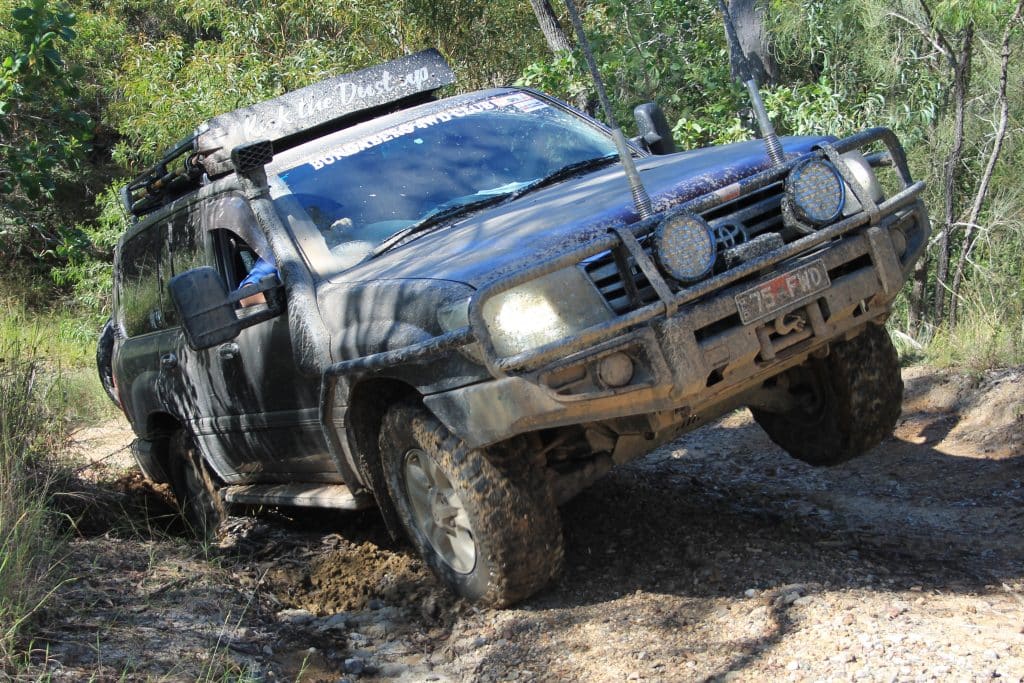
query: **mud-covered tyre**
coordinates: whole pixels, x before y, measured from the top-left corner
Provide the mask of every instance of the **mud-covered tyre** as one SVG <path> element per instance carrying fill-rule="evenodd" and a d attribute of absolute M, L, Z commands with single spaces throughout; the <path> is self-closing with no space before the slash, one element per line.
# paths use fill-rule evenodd
<path fill-rule="evenodd" d="M 389 492 L 400 520 L 413 545 L 442 582 L 459 595 L 485 606 L 505 606 L 528 597 L 545 586 L 562 569 L 563 545 L 560 520 L 542 467 L 531 464 L 530 454 L 509 454 L 498 460 L 479 450 L 468 448 L 420 405 L 401 404 L 391 407 L 384 417 L 379 441 L 382 465 Z"/>
<path fill-rule="evenodd" d="M 172 436 L 169 444 L 168 473 L 173 491 L 177 500 L 180 512 L 190 530 L 198 539 L 214 539 L 220 524 L 226 519 L 226 509 L 213 474 L 205 463 L 192 438 L 184 429 L 180 429 Z"/>
<path fill-rule="evenodd" d="M 112 366 L 114 344 L 116 337 L 116 329 L 113 323 L 112 319 L 108 319 L 103 328 L 97 344 L 96 359 L 97 371 L 102 385 L 109 398 L 120 408 L 121 404 L 114 384 Z"/>
<path fill-rule="evenodd" d="M 824 359 L 814 359 L 785 373 L 775 381 L 789 393 L 788 409 L 784 412 L 772 412 L 763 408 L 751 408 L 754 417 L 772 440 L 796 458 L 816 466 L 836 465 L 861 455 L 892 434 L 901 409 L 903 387 L 897 353 L 884 327 L 871 324 L 855 338 L 832 345 L 830 353 Z"/>

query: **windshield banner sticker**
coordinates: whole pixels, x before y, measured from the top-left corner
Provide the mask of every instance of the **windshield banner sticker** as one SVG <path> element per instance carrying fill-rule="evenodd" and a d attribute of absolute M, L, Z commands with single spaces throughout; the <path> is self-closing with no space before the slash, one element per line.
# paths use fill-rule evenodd
<path fill-rule="evenodd" d="M 359 140 L 347 142 L 310 161 L 309 165 L 315 170 L 320 170 L 338 160 L 349 157 L 387 142 L 451 120 L 501 108 L 511 107 L 522 112 L 531 112 L 549 105 L 525 93 L 516 93 L 509 95 L 501 95 L 451 108 L 437 113 L 421 117 L 384 130 Z"/>

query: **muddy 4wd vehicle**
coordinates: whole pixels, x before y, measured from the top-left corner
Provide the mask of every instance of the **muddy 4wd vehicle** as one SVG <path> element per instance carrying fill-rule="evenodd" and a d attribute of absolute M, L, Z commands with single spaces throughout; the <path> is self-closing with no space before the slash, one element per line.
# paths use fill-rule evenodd
<path fill-rule="evenodd" d="M 230 503 L 354 509 L 378 505 L 393 532 L 403 531 L 439 577 L 461 596 L 496 606 L 522 599 L 546 585 L 563 562 L 558 506 L 606 471 L 738 406 L 748 406 L 769 435 L 798 459 L 829 466 L 857 456 L 890 434 L 900 409 L 902 387 L 895 353 L 882 324 L 928 237 L 928 220 L 898 141 L 884 128 L 847 138 L 782 138 L 783 159 L 770 162 L 760 141 L 671 154 L 655 107 L 640 107 L 641 135 L 628 145 L 654 209 L 640 218 L 608 127 L 532 89 L 504 88 L 434 99 L 454 77 L 438 53 L 429 51 L 320 83 L 213 119 L 123 191 L 125 207 L 136 220 L 116 247 L 114 314 L 100 345 L 100 370 L 138 435 L 133 452 L 147 477 L 171 483 L 187 519 L 202 531 L 214 528 Z M 885 194 L 876 172 L 890 175 Z"/>

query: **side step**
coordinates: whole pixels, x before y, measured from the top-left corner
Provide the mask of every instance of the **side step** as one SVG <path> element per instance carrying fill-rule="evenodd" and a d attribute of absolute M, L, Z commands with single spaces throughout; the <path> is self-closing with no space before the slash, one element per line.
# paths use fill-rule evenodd
<path fill-rule="evenodd" d="M 362 510 L 373 506 L 374 502 L 371 495 L 354 496 L 345 484 L 317 484 L 293 483 L 291 484 L 256 485 L 238 485 L 225 487 L 221 492 L 225 501 L 230 503 L 276 505 L 281 505 L 349 510 Z"/>

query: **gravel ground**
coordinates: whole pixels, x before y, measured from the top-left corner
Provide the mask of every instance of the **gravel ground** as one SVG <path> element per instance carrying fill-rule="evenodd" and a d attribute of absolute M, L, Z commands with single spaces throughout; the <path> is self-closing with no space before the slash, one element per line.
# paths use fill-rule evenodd
<path fill-rule="evenodd" d="M 32 641 L 35 676 L 45 671 L 55 680 L 299 680 L 496 681 L 501 680 L 804 681 L 1024 681 L 1024 393 L 1021 368 L 972 376 L 914 368 L 905 372 L 907 398 L 896 436 L 858 460 L 830 469 L 814 469 L 790 458 L 771 443 L 743 410 L 613 472 L 561 509 L 566 541 L 566 570 L 556 585 L 510 610 L 481 610 L 447 595 L 405 545 L 390 541 L 376 513 L 277 512 L 231 518 L 222 542 L 202 549 L 184 539 L 168 506 L 167 492 L 125 472 L 113 426 L 80 436 L 82 456 L 97 463 L 82 476 L 101 493 L 105 514 L 90 513 L 65 562 L 67 581 L 53 598 Z M 128 512 L 109 513 L 111 499 Z"/>

